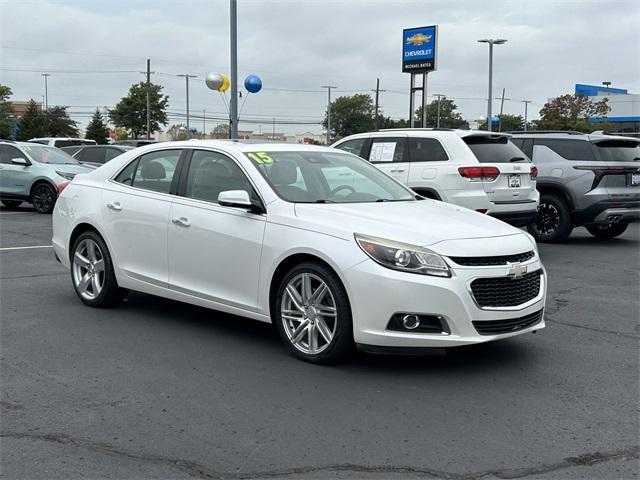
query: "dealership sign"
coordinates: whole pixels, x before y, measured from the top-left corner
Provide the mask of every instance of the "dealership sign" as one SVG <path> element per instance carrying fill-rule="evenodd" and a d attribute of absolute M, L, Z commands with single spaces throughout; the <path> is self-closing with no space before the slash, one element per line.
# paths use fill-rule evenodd
<path fill-rule="evenodd" d="M 437 25 L 422 27 L 407 29 L 403 30 L 403 50 L 402 71 L 410 73 L 422 73 L 436 70 L 437 52 Z"/>

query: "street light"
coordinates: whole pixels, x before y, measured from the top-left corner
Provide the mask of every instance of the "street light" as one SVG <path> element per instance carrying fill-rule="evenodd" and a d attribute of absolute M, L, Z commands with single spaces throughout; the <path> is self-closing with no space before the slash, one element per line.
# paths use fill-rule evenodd
<path fill-rule="evenodd" d="M 606 87 L 608 95 L 610 92 L 609 88 L 612 83 L 611 81 L 603 81 L 602 84 Z"/>
<path fill-rule="evenodd" d="M 488 95 L 487 120 L 487 127 L 488 131 L 492 131 L 492 88 L 493 60 L 493 45 L 500 45 L 505 43 L 508 41 L 505 39 L 481 39 L 477 41 L 480 43 L 489 43 L 489 72 Z"/>

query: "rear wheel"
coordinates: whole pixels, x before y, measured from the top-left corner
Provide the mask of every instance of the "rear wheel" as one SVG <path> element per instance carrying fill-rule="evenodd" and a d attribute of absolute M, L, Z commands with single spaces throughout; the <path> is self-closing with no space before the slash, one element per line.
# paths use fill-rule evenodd
<path fill-rule="evenodd" d="M 293 355 L 305 361 L 321 364 L 335 363 L 349 355 L 353 349 L 353 337 L 351 311 L 346 291 L 336 274 L 323 264 L 312 262 L 298 265 L 291 269 L 280 284 L 274 307 L 274 322 L 282 340 Z"/>
<path fill-rule="evenodd" d="M 595 225 L 585 227 L 589 233 L 598 238 L 605 239 L 609 239 L 617 237 L 626 231 L 628 224 L 621 224 L 617 224 Z"/>
<path fill-rule="evenodd" d="M 561 242 L 566 240 L 569 236 L 573 228 L 572 220 L 570 210 L 565 201 L 557 195 L 553 194 L 543 194 L 541 197 L 537 215 L 535 221 L 527 227 L 528 231 L 540 242 Z"/>
<path fill-rule="evenodd" d="M 14 209 L 18 207 L 23 203 L 22 201 L 6 200 L 2 200 L 1 202 L 6 208 L 10 209 Z"/>
<path fill-rule="evenodd" d="M 31 202 L 37 212 L 45 214 L 47 213 L 51 213 L 54 207 L 56 199 L 56 193 L 53 187 L 47 183 L 40 183 L 34 187 L 31 198 Z"/>
<path fill-rule="evenodd" d="M 104 240 L 95 231 L 89 231 L 80 235 L 75 242 L 71 262 L 71 275 L 74 288 L 81 301 L 87 305 L 94 307 L 107 307 L 115 305 L 127 295 L 128 291 L 119 287 L 117 283 L 111 258 Z"/>

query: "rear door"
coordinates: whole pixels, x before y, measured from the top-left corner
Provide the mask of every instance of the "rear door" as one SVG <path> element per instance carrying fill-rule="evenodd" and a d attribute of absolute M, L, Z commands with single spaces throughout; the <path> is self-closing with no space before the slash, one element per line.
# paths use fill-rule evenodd
<path fill-rule="evenodd" d="M 606 173 L 603 179 L 610 201 L 640 201 L 640 142 L 634 139 L 626 140 L 616 139 L 592 141 L 595 148 L 597 158 L 606 165 L 606 170 L 594 173 Z"/>
<path fill-rule="evenodd" d="M 524 203 L 534 202 L 535 182 L 531 177 L 531 162 L 523 152 L 510 141 L 507 135 L 470 135 L 462 138 L 483 167 L 495 167 L 499 173 L 495 180 L 482 181 L 483 187 L 490 201 L 497 204 Z"/>
<path fill-rule="evenodd" d="M 366 154 L 365 158 L 377 167 L 403 184 L 407 186 L 410 166 L 408 155 L 407 135 L 394 135 L 386 137 L 374 137 Z"/>

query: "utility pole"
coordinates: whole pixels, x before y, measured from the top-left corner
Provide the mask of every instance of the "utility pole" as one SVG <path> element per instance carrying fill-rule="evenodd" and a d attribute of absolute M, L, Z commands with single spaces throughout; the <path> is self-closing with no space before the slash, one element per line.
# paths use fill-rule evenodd
<path fill-rule="evenodd" d="M 387 90 L 382 90 L 378 87 L 380 87 L 380 81 L 378 77 L 376 80 L 376 89 L 372 91 L 375 92 L 375 119 L 374 121 L 375 131 L 379 131 L 379 94 L 380 92 L 384 92 Z"/>
<path fill-rule="evenodd" d="M 44 77 L 45 95 L 44 97 L 45 99 L 44 103 L 45 111 L 49 110 L 48 109 L 48 77 L 51 75 L 47 73 L 42 73 L 44 74 L 40 74 Z"/>
<path fill-rule="evenodd" d="M 432 96 L 437 97 L 437 117 L 436 128 L 440 128 L 441 108 L 441 98 L 446 98 L 446 96 L 442 94 L 435 94 Z"/>
<path fill-rule="evenodd" d="M 496 100 L 501 100 L 500 109 L 499 119 L 498 132 L 501 132 L 502 124 L 503 108 L 505 99 L 506 100 L 512 100 L 509 98 L 505 98 L 505 93 L 506 89 L 504 88 L 503 88 L 501 97 L 496 98 Z"/>
<path fill-rule="evenodd" d="M 232 140 L 238 140 L 238 95 L 237 80 L 238 76 L 237 61 L 237 0 L 230 0 L 230 56 L 231 94 L 229 114 L 230 114 L 230 135 Z"/>
<path fill-rule="evenodd" d="M 147 139 L 150 139 L 150 130 L 151 126 L 150 113 L 150 73 L 151 75 L 150 68 L 150 59 L 148 58 L 146 62 L 146 117 L 146 121 Z"/>
<path fill-rule="evenodd" d="M 524 129 L 525 133 L 527 131 L 528 115 L 528 104 L 533 102 L 529 100 L 522 100 L 522 104 L 523 102 L 525 106 L 524 113 Z"/>
<path fill-rule="evenodd" d="M 272 141 L 275 141 L 275 117 L 272 117 Z"/>
<path fill-rule="evenodd" d="M 203 128 L 202 126 L 203 139 L 206 139 L 206 111 L 207 110 L 203 109 Z"/>
<path fill-rule="evenodd" d="M 487 130 L 490 131 L 492 130 L 492 100 L 493 66 L 493 45 L 500 45 L 505 43 L 508 41 L 505 39 L 482 39 L 477 41 L 480 43 L 487 43 L 489 46 L 489 73 L 488 94 L 487 101 L 488 99 L 487 112 Z"/>
<path fill-rule="evenodd" d="M 190 125 L 189 104 L 189 78 L 197 78 L 197 75 L 181 74 L 177 77 L 184 77 L 186 82 L 186 120 L 187 134 L 187 138 L 191 137 Z"/>
<path fill-rule="evenodd" d="M 327 117 L 327 123 L 326 144 L 330 146 L 331 126 L 331 89 L 334 89 L 338 87 L 334 86 L 323 86 L 320 88 L 326 88 L 328 91 Z"/>

